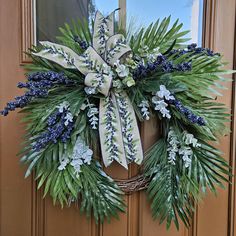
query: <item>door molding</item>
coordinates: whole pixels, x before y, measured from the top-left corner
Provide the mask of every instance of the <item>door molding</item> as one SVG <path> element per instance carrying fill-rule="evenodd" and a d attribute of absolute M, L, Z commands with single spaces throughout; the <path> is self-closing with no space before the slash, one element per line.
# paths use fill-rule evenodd
<path fill-rule="evenodd" d="M 21 16 L 21 48 L 20 63 L 22 64 L 31 62 L 30 58 L 25 54 L 32 45 L 35 44 L 36 39 L 35 26 L 36 22 L 35 7 L 35 1 L 33 0 L 21 0 L 21 10 L 20 8 Z"/>
<path fill-rule="evenodd" d="M 235 235 L 236 231 L 236 176 L 236 126 L 236 76 L 234 73 L 233 77 L 232 88 L 233 88 L 232 101 L 232 121 L 231 128 L 232 132 L 231 141 L 231 154 L 230 163 L 232 167 L 232 172 L 233 176 L 231 179 L 232 185 L 230 186 L 229 193 L 229 218 L 228 225 L 229 235 L 231 236 Z M 234 49 L 234 54 L 233 69 L 236 69 L 236 24 L 235 27 L 235 33 L 234 38 L 235 36 Z M 236 21 L 236 6 L 235 8 L 235 23 Z"/>
<path fill-rule="evenodd" d="M 236 7 L 235 0 L 229 0 L 225 6 L 222 0 L 204 0 L 204 9 L 203 42 L 203 46 L 215 50 L 219 48 L 225 48 L 223 53 L 227 58 L 226 60 L 230 62 L 228 68 L 231 69 L 236 69 L 236 28 L 234 22 L 236 22 Z M 230 77 L 233 78 L 233 82 L 229 83 L 232 88 L 232 92 L 230 87 L 228 91 L 224 91 L 225 100 L 227 100 L 227 96 L 231 96 L 231 103 L 227 105 L 232 111 L 232 122 L 230 126 L 231 130 L 230 138 L 230 147 L 228 159 L 230 166 L 232 166 L 232 174 L 235 176 L 236 174 L 236 163 L 235 159 L 236 155 L 236 101 L 235 103 L 236 95 L 236 76 L 234 75 Z M 233 184 L 229 184 L 228 189 L 228 208 L 227 231 L 227 235 L 231 236 L 235 236 L 236 218 L 236 186 L 235 188 L 236 181 L 235 177 L 232 177 L 231 176 L 230 181 Z M 196 222 L 194 222 L 194 236 L 198 236 L 198 220 L 200 216 L 195 216 Z M 226 46 L 222 45 L 222 38 L 227 39 Z M 229 18 L 232 20 L 227 19 L 226 13 L 230 14 L 232 18 Z M 227 37 L 223 35 L 229 35 Z M 197 211 L 196 215 L 199 213 Z M 221 12 L 224 11 L 224 14 Z"/>

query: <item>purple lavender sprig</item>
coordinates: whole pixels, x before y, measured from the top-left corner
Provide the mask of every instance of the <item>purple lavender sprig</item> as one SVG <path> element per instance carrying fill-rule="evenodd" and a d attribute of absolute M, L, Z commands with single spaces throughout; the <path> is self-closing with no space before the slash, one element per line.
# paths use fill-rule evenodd
<path fill-rule="evenodd" d="M 89 46 L 86 41 L 80 39 L 79 36 L 74 36 L 74 41 L 78 43 L 81 48 L 81 49 L 86 50 L 88 47 Z"/>
<path fill-rule="evenodd" d="M 149 62 L 145 65 L 143 64 L 139 64 L 135 70 L 133 71 L 133 75 L 134 79 L 139 79 L 145 77 L 146 77 L 157 71 L 166 72 L 164 73 L 178 72 L 182 71 L 183 72 L 191 71 L 192 67 L 191 62 L 186 62 L 174 65 L 172 61 L 168 60 L 166 56 L 162 55 L 159 55 L 154 62 Z"/>
<path fill-rule="evenodd" d="M 170 104 L 174 106 L 175 106 L 176 109 L 185 116 L 185 118 L 191 122 L 191 123 L 196 124 L 200 126 L 205 126 L 206 124 L 206 122 L 203 117 L 198 116 L 195 114 L 189 109 L 184 106 L 179 100 L 175 99 L 176 100 L 172 100 L 166 101 Z"/>
<path fill-rule="evenodd" d="M 5 108 L 1 111 L 0 112 L 1 115 L 6 116 L 9 114 L 9 111 L 13 111 L 18 108 L 23 108 L 29 104 L 33 99 L 38 98 L 46 97 L 48 94 L 49 90 L 53 87 L 57 85 L 66 85 L 73 84 L 74 82 L 68 79 L 64 74 L 65 73 L 58 73 L 53 71 L 49 71 L 47 72 L 39 72 L 33 73 L 28 75 L 27 80 L 29 80 L 25 83 L 21 82 L 18 83 L 17 87 L 20 88 L 26 88 L 27 90 L 24 95 L 15 97 L 15 100 L 8 102 Z"/>
<path fill-rule="evenodd" d="M 33 150 L 38 151 L 39 151 L 44 148 L 51 143 L 57 143 L 60 139 L 64 144 L 71 136 L 71 134 L 74 128 L 74 121 L 72 115 L 69 111 L 68 107 L 61 107 L 63 108 L 58 108 L 58 110 L 47 118 L 47 131 L 42 133 L 36 140 L 36 141 L 33 145 Z"/>
<path fill-rule="evenodd" d="M 221 55 L 218 53 L 214 53 L 211 49 L 207 48 L 197 47 L 197 44 L 195 43 L 193 43 L 189 45 L 188 44 L 187 49 L 177 49 L 171 50 L 168 54 L 168 56 L 176 55 L 174 56 L 178 57 L 191 52 L 195 55 L 198 54 L 204 54 L 210 57 L 219 56 Z"/>

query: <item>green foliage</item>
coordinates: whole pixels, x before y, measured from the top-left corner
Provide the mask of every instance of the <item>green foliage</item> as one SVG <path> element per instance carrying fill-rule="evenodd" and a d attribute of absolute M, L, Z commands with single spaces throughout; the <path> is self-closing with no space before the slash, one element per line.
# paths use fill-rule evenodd
<path fill-rule="evenodd" d="M 169 16 L 168 18 L 164 18 L 162 21 L 158 20 L 154 23 L 150 24 L 146 29 L 142 28 L 136 33 L 132 36 L 130 41 L 130 45 L 133 51 L 136 55 L 139 55 L 139 50 L 142 46 L 146 46 L 149 48 L 149 52 L 158 47 L 161 53 L 165 53 L 167 51 L 171 48 L 179 48 L 183 47 L 182 43 L 186 42 L 190 39 L 181 38 L 186 35 L 189 31 L 185 31 L 181 32 L 180 31 L 183 25 L 184 24 L 179 24 L 178 19 L 170 28 L 170 23 L 171 17 Z"/>
<path fill-rule="evenodd" d="M 81 54 L 84 50 L 79 46 L 78 42 L 76 42 L 75 38 L 78 37 L 78 39 L 84 41 L 88 44 L 91 44 L 92 40 L 92 36 L 90 31 L 89 26 L 87 21 L 83 21 L 77 20 L 79 21 L 72 21 L 71 27 L 69 24 L 65 24 L 64 28 L 62 27 L 59 28 L 60 31 L 62 35 L 57 37 L 57 38 L 59 41 L 59 42 L 75 51 L 76 53 Z"/>
<path fill-rule="evenodd" d="M 109 177 L 102 171 L 101 167 L 98 163 L 97 165 L 88 166 L 84 166 L 81 173 L 81 183 L 82 181 L 81 196 L 82 200 L 81 205 L 81 211 L 85 211 L 88 216 L 89 216 L 92 209 L 96 221 L 97 223 L 99 219 L 102 224 L 106 217 L 109 221 L 111 216 L 118 218 L 118 211 L 124 212 L 125 208 L 124 203 L 122 197 L 121 199 L 122 192 L 119 188 L 115 183 L 114 180 Z"/>
<path fill-rule="evenodd" d="M 78 99 L 74 101 L 71 108 L 74 113 L 78 113 L 79 105 L 83 100 L 82 96 L 77 96 L 79 91 L 70 94 L 66 93 L 57 96 L 54 95 L 49 107 L 47 107 L 42 104 L 47 101 L 42 99 L 41 103 L 35 103 L 30 105 L 32 106 L 24 110 L 28 115 L 25 116 L 24 121 L 26 122 L 34 120 L 34 122 L 29 123 L 27 130 L 30 132 L 26 135 L 27 145 L 27 149 L 23 147 L 22 152 L 26 154 L 20 160 L 28 165 L 28 168 L 26 172 L 26 177 L 29 176 L 35 169 L 35 174 L 39 189 L 44 185 L 44 197 L 48 194 L 52 196 L 54 203 L 59 202 L 62 206 L 75 200 L 80 202 L 81 211 L 85 211 L 88 217 L 93 212 L 96 222 L 103 222 L 106 217 L 109 221 L 111 216 L 118 218 L 118 211 L 124 211 L 124 205 L 122 197 L 122 192 L 111 178 L 104 173 L 100 165 L 95 161 L 89 166 L 84 165 L 81 169 L 81 173 L 76 174 L 73 167 L 69 165 L 65 170 L 59 171 L 58 168 L 60 159 L 72 152 L 74 146 L 78 135 L 91 145 L 94 151 L 97 149 L 97 134 L 92 131 L 89 126 L 87 121 L 87 117 L 85 113 L 79 113 L 79 114 L 75 123 L 75 128 L 70 141 L 65 144 L 60 142 L 50 145 L 45 149 L 39 152 L 33 152 L 30 147 L 37 137 L 37 135 L 45 130 L 45 120 L 53 110 L 54 105 L 60 102 L 60 96 L 68 96 L 67 100 L 71 102 L 73 97 Z"/>
<path fill-rule="evenodd" d="M 201 145 L 201 148 L 193 148 L 193 153 L 191 165 L 188 169 L 185 167 L 183 162 L 180 158 L 176 161 L 176 165 L 171 165 L 167 159 L 167 143 L 166 139 L 160 139 L 148 152 L 146 156 L 145 167 L 145 173 L 151 180 L 147 191 L 148 197 L 151 202 L 151 208 L 154 219 L 159 218 L 161 224 L 165 219 L 168 229 L 173 221 L 178 229 L 179 227 L 179 219 L 181 219 L 186 226 L 189 227 L 190 223 L 189 219 L 192 217 L 195 204 L 202 198 L 202 194 L 205 194 L 207 189 L 216 194 L 216 186 L 224 187 L 223 183 L 228 182 L 228 177 L 230 174 L 230 169 L 226 161 L 221 157 L 221 153 L 214 147 L 206 143 L 205 141 L 198 139 Z"/>

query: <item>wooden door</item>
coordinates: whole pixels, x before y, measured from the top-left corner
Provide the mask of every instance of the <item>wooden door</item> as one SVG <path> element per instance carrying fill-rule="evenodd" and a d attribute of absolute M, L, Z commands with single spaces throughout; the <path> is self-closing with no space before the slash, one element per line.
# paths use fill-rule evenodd
<path fill-rule="evenodd" d="M 211 195 L 207 196 L 204 202 L 198 207 L 193 221 L 192 228 L 188 230 L 181 226 L 178 233 L 173 227 L 167 232 L 164 225 L 159 226 L 158 222 L 152 220 L 148 204 L 144 192 L 126 196 L 127 208 L 127 214 L 120 214 L 120 221 L 114 220 L 109 224 L 98 225 L 92 220 L 87 220 L 75 206 L 61 210 L 60 206 L 53 206 L 50 198 L 42 199 L 42 193 L 36 191 L 35 184 L 32 177 L 25 180 L 24 175 L 25 167 L 20 165 L 16 154 L 20 148 L 21 137 L 24 131 L 23 127 L 19 122 L 21 115 L 12 112 L 7 119 L 0 117 L 0 236 L 129 236 L 232 236 L 236 235 L 235 179 L 231 179 L 233 184 L 224 190 L 220 190 L 217 198 Z M 0 0 L 0 106 L 2 107 L 6 102 L 19 93 L 15 86 L 17 82 L 24 79 L 24 72 L 20 66 L 24 63 L 30 63 L 23 53 L 33 41 L 34 35 L 34 12 L 31 0 Z M 204 27 L 203 41 L 204 45 L 222 53 L 225 60 L 230 62 L 227 66 L 230 70 L 234 67 L 235 29 L 235 10 L 236 4 L 235 0 L 224 1 L 220 0 L 204 0 Z M 223 138 L 220 145 L 225 154 L 225 158 L 230 162 L 235 174 L 235 161 L 236 121 L 234 117 L 231 125 L 232 134 Z M 147 148 L 158 134 L 155 120 L 142 125 L 141 130 L 144 148 Z M 228 89 L 220 100 L 235 112 L 234 107 L 234 101 L 235 95 L 234 82 L 228 82 Z M 127 172 L 116 166 L 112 166 L 112 173 L 116 169 L 114 177 L 127 178 L 137 173 L 135 165 Z M 125 17 L 125 0 L 120 0 L 121 17 Z"/>

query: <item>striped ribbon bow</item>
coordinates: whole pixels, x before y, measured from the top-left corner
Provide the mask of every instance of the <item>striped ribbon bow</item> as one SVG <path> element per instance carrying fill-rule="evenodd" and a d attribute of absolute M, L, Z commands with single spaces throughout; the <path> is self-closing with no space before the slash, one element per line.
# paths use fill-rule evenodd
<path fill-rule="evenodd" d="M 86 77 L 84 82 L 87 87 L 92 88 L 105 96 L 100 99 L 99 112 L 99 131 L 100 139 L 103 161 L 106 167 L 110 165 L 114 160 L 121 164 L 123 167 L 128 168 L 128 163 L 134 162 L 140 165 L 143 159 L 143 154 L 139 131 L 133 107 L 125 91 L 118 86 L 114 86 L 115 82 L 124 80 L 127 75 L 121 73 L 117 73 L 117 68 L 120 60 L 124 61 L 127 56 L 131 53 L 131 49 L 126 43 L 123 34 L 115 34 L 114 29 L 115 18 L 113 12 L 105 18 L 98 10 L 95 17 L 93 33 L 93 42 L 82 55 L 78 55 L 68 47 L 46 41 L 40 42 L 44 49 L 34 54 L 57 63 L 66 68 L 73 69 L 77 69 Z"/>

